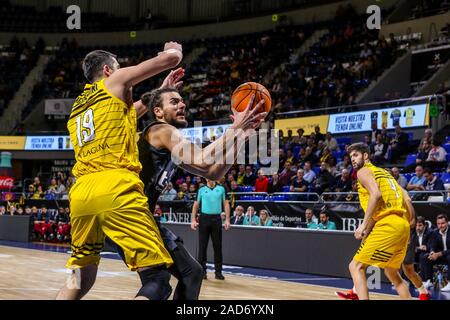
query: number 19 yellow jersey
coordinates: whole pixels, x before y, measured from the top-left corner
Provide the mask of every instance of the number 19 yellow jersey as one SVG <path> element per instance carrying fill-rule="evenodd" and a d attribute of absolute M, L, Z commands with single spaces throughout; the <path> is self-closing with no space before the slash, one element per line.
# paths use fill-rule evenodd
<path fill-rule="evenodd" d="M 141 169 L 136 142 L 136 111 L 133 105 L 129 106 L 123 101 L 111 94 L 106 87 L 103 79 L 91 84 L 86 84 L 83 93 L 77 97 L 72 109 L 67 126 L 74 149 L 76 162 L 73 171 L 74 176 L 78 178 L 87 174 L 113 169 L 126 169 L 139 173 Z"/>
<path fill-rule="evenodd" d="M 394 214 L 405 217 L 406 213 L 406 209 L 403 203 L 403 196 L 401 188 L 398 184 L 394 177 L 385 170 L 381 168 L 377 167 L 370 163 L 366 163 L 363 167 L 370 169 L 376 181 L 382 196 L 372 217 L 376 222 L 387 215 Z M 365 213 L 367 210 L 369 199 L 369 193 L 358 180 L 357 187 L 361 206 Z"/>

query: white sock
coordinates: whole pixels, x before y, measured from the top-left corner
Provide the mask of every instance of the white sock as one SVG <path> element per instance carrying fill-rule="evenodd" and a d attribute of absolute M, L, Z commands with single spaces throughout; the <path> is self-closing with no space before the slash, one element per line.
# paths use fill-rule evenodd
<path fill-rule="evenodd" d="M 418 288 L 419 293 L 422 294 L 428 294 L 428 292 L 426 288 L 422 285 L 420 288 Z"/>
<path fill-rule="evenodd" d="M 357 294 L 355 286 L 353 286 L 352 291 L 356 294 Z"/>

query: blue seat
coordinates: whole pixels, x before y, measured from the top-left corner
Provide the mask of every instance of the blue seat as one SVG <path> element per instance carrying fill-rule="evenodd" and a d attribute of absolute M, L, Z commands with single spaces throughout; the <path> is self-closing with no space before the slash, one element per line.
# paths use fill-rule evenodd
<path fill-rule="evenodd" d="M 273 201 L 285 201 L 287 200 L 287 196 L 285 195 L 276 195 L 272 197 Z"/>
<path fill-rule="evenodd" d="M 404 165 L 405 167 L 416 163 L 417 155 L 418 154 L 409 154 L 406 159 Z"/>
<path fill-rule="evenodd" d="M 443 173 L 441 179 L 445 184 L 450 183 L 450 173 Z"/>
<path fill-rule="evenodd" d="M 447 144 L 443 145 L 443 147 L 446 151 L 448 155 L 450 152 L 450 144 Z"/>
<path fill-rule="evenodd" d="M 446 161 L 447 163 L 450 162 L 450 154 L 447 154 L 446 157 Z"/>
<path fill-rule="evenodd" d="M 411 132 L 407 132 L 408 137 L 408 141 L 410 141 L 410 143 L 413 139 L 413 133 Z"/>
<path fill-rule="evenodd" d="M 312 168 L 312 169 L 316 175 L 320 173 L 320 167 L 316 167 L 318 166 Z"/>
<path fill-rule="evenodd" d="M 447 136 L 445 139 L 445 143 L 450 143 L 450 136 Z"/>
<path fill-rule="evenodd" d="M 407 181 L 408 182 L 411 180 L 412 176 L 412 174 L 410 173 L 407 173 L 403 174 Z"/>
<path fill-rule="evenodd" d="M 289 192 L 290 190 L 290 186 L 284 186 L 283 185 L 282 192 Z"/>
<path fill-rule="evenodd" d="M 301 148 L 300 146 L 296 146 L 292 149 L 294 150 L 292 151 L 294 156 L 298 156 Z"/>
<path fill-rule="evenodd" d="M 336 137 L 336 142 L 337 140 L 338 144 L 343 144 L 343 145 L 347 144 L 351 144 L 352 140 L 352 138 L 350 137 L 338 137 L 337 139 Z"/>

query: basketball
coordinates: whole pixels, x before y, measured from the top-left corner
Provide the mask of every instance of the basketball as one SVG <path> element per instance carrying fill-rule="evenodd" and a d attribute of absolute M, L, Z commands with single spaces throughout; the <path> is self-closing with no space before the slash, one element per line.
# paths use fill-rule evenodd
<path fill-rule="evenodd" d="M 270 94 L 268 90 L 262 85 L 258 83 L 254 82 L 247 82 L 242 84 L 237 88 L 235 90 L 232 95 L 231 104 L 232 108 L 238 112 L 244 111 L 254 93 L 255 97 L 252 108 L 253 109 L 257 104 L 260 100 L 264 99 L 265 101 L 263 110 L 260 112 L 269 112 L 271 108 L 272 102 Z"/>

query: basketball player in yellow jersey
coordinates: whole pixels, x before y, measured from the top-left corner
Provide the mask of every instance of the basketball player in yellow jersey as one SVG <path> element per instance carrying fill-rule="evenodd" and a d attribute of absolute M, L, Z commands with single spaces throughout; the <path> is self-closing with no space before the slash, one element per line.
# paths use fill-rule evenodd
<path fill-rule="evenodd" d="M 132 271 L 138 271 L 142 285 L 136 297 L 156 300 L 169 298 L 171 291 L 167 269 L 173 262 L 163 243 L 159 230 L 150 212 L 139 174 L 141 167 L 138 157 L 136 138 L 136 117 L 147 111 L 141 101 L 132 103 L 132 87 L 146 79 L 178 65 L 182 58 L 182 46 L 174 42 L 168 42 L 158 56 L 131 67 L 120 69 L 116 56 L 108 52 L 99 50 L 88 53 L 83 62 L 83 72 L 89 82 L 85 87 L 84 91 L 75 101 L 68 123 L 68 128 L 75 153 L 76 163 L 72 171 L 77 179 L 69 194 L 71 213 L 72 254 L 66 266 L 71 270 L 68 280 L 57 296 L 58 299 L 80 299 L 87 293 L 94 283 L 104 241 L 106 235 L 119 247 L 126 264 Z"/>
<path fill-rule="evenodd" d="M 355 143 L 348 148 L 353 167 L 357 172 L 358 182 L 357 186 L 361 205 L 365 213 L 364 220 L 355 232 L 355 238 L 363 241 L 349 266 L 350 271 L 359 299 L 369 299 L 366 275 L 367 266 L 376 266 L 384 269 L 385 274 L 394 286 L 402 299 L 412 299 L 409 290 L 398 273 L 406 253 L 410 232 L 410 216 L 404 201 L 408 195 L 397 183 L 388 172 L 371 164 L 369 160 L 370 151 L 368 146 L 363 143 Z"/>

